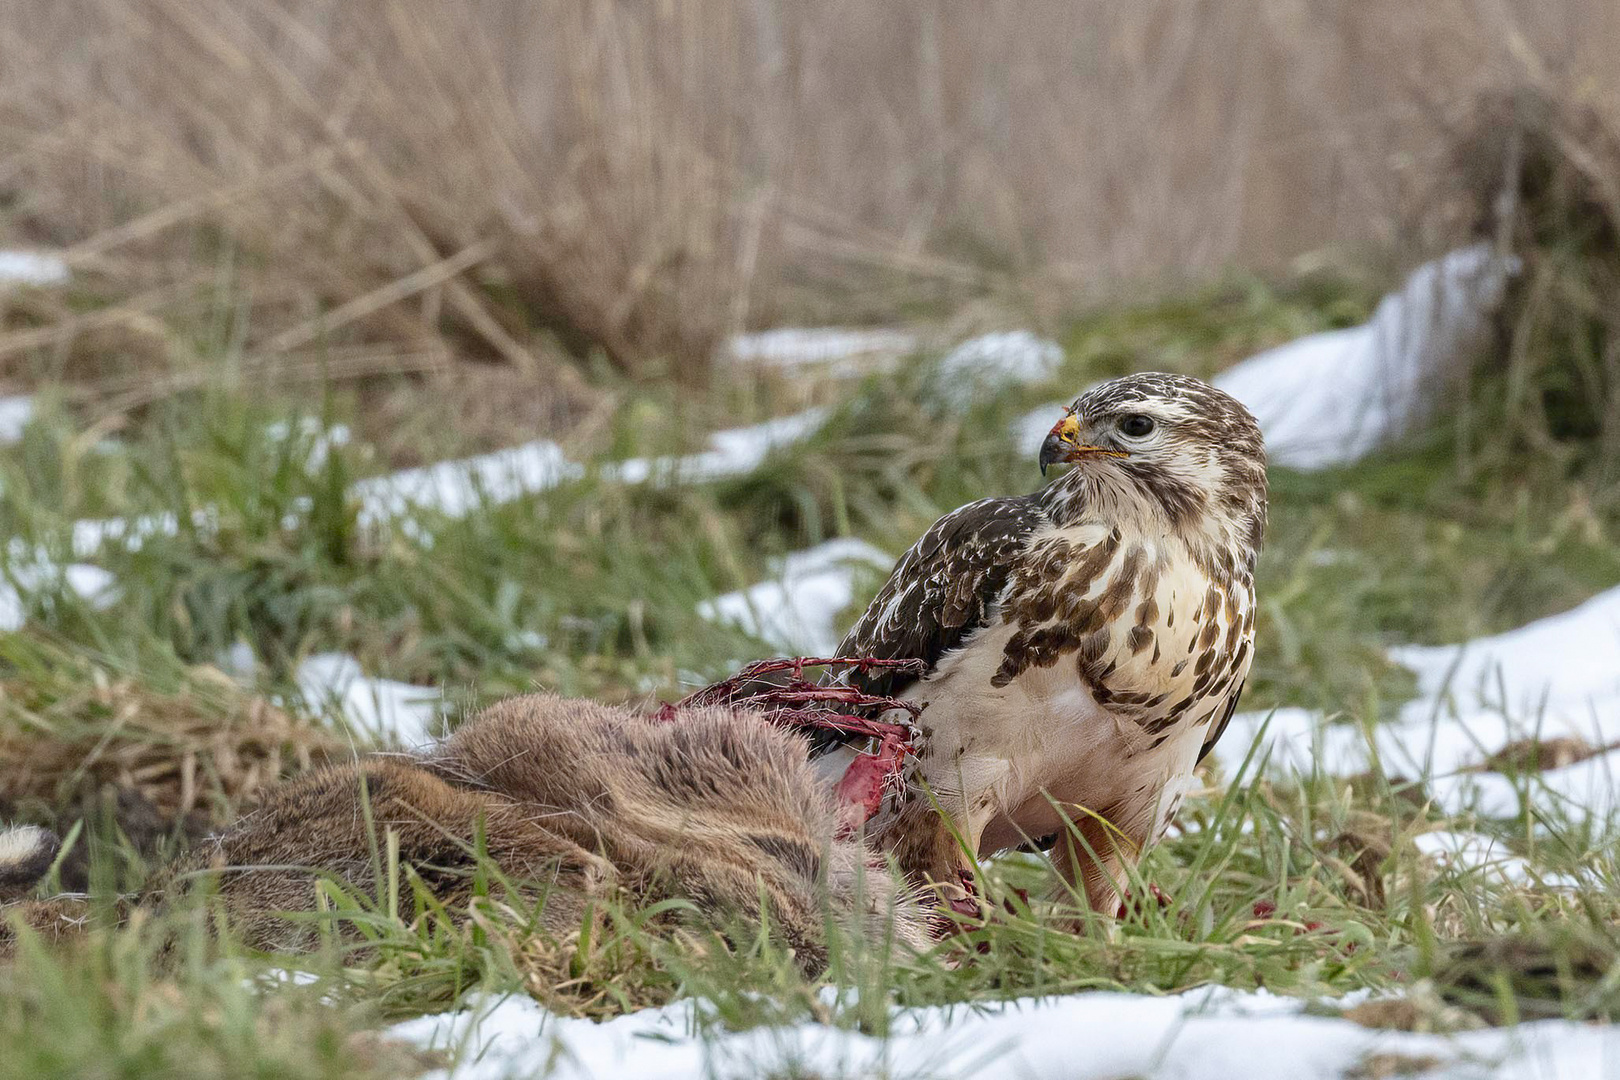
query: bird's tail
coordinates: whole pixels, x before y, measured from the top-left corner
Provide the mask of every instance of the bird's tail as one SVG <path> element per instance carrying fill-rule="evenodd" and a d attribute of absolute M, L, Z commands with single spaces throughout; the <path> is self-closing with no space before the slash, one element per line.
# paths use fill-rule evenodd
<path fill-rule="evenodd" d="M 50 869 L 61 848 L 61 841 L 54 832 L 37 826 L 24 825 L 20 826 L 0 826 L 0 903 L 19 898 L 34 888 Z"/>

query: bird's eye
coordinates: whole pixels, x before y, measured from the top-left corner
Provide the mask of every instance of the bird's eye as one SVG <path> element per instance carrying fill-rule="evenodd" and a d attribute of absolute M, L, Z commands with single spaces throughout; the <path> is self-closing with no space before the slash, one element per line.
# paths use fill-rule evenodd
<path fill-rule="evenodd" d="M 1121 433 L 1129 437 L 1138 438 L 1150 435 L 1156 426 L 1153 419 L 1147 416 L 1139 414 L 1133 414 L 1123 417 L 1117 425 Z"/>

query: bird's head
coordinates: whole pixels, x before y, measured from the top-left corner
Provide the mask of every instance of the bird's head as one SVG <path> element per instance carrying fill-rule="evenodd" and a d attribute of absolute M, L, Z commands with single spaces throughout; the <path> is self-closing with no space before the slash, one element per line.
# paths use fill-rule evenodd
<path fill-rule="evenodd" d="M 1041 447 L 1039 461 L 1043 474 L 1053 463 L 1070 463 L 1074 469 L 1047 488 L 1047 502 L 1060 518 L 1085 506 L 1117 516 L 1160 520 L 1192 544 L 1242 550 L 1251 562 L 1263 536 L 1267 496 L 1266 465 L 1261 431 L 1253 416 L 1237 399 L 1199 379 L 1164 373 L 1141 373 L 1104 382 L 1081 395 L 1054 426 Z"/>

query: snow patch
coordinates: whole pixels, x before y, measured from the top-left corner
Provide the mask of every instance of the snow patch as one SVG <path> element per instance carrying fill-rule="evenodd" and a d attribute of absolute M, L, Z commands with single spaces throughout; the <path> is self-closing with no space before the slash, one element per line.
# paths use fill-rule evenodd
<path fill-rule="evenodd" d="M 408 517 L 413 510 L 429 510 L 458 519 L 483 506 L 500 504 L 550 490 L 587 474 L 584 466 L 569 459 L 560 445 L 547 439 L 483 455 L 447 461 L 360 481 L 350 489 L 361 504 L 360 521 L 370 527 L 391 519 Z M 632 459 L 603 466 L 602 477 L 611 483 L 702 482 L 755 471 L 773 450 L 805 440 L 825 423 L 828 413 L 823 409 L 813 409 L 750 426 L 713 432 L 709 449 L 696 454 Z"/>
<path fill-rule="evenodd" d="M 179 534 L 179 521 L 176 515 L 167 512 L 127 518 L 81 519 L 73 523 L 71 531 L 71 547 L 76 558 L 92 558 L 107 544 L 117 542 L 124 544 L 128 551 L 139 551 L 147 538 L 158 536 L 172 537 Z M 217 513 L 205 508 L 194 512 L 193 525 L 200 529 L 207 529 L 217 522 Z"/>
<path fill-rule="evenodd" d="M 265 430 L 266 437 L 273 442 L 285 442 L 295 436 L 308 444 L 308 455 L 305 462 L 306 470 L 312 474 L 318 472 L 324 465 L 332 449 L 345 446 L 351 441 L 352 433 L 348 426 L 343 424 L 327 425 L 315 417 L 306 415 L 298 418 L 296 424 L 285 421 L 276 421 L 268 425 Z"/>
<path fill-rule="evenodd" d="M 1525 859 L 1512 853 L 1499 840 L 1472 832 L 1435 831 L 1415 836 L 1414 844 L 1420 852 L 1449 868 L 1461 872 L 1484 872 L 1499 879 L 1506 885 L 1542 884 L 1557 887 L 1576 887 L 1580 882 L 1563 874 L 1537 874 Z"/>
<path fill-rule="evenodd" d="M 855 600 L 854 583 L 859 567 L 866 565 L 886 573 L 893 565 L 892 557 L 867 542 L 848 538 L 831 541 L 787 556 L 774 567 L 772 578 L 699 604 L 699 614 L 712 621 L 736 626 L 779 649 L 784 655 L 831 656 L 841 640 L 837 616 Z"/>
<path fill-rule="evenodd" d="M 826 367 L 825 373 L 834 377 L 856 376 L 873 371 L 889 370 L 902 357 L 917 350 L 920 344 L 917 335 L 897 329 L 863 329 L 828 327 L 824 328 L 784 328 L 734 336 L 727 344 L 727 358 L 734 363 L 749 364 L 792 371 L 807 367 Z"/>
<path fill-rule="evenodd" d="M 900 359 L 925 347 L 919 335 L 905 330 L 825 327 L 821 328 L 784 328 L 735 336 L 727 344 L 725 358 L 732 362 L 795 372 L 814 367 L 817 374 L 839 378 L 892 370 Z M 1008 385 L 1035 382 L 1051 377 L 1065 358 L 1061 346 L 1030 331 L 1021 329 L 986 333 L 960 342 L 941 359 L 936 373 L 940 393 L 952 406 L 967 407 L 978 393 L 997 391 Z"/>
<path fill-rule="evenodd" d="M 21 441 L 27 425 L 33 421 L 35 409 L 32 396 L 26 395 L 0 396 L 0 445 L 13 445 Z"/>
<path fill-rule="evenodd" d="M 360 501 L 359 521 L 366 526 L 377 526 L 390 519 L 409 517 L 413 510 L 430 510 L 457 519 L 484 505 L 504 503 L 549 490 L 585 474 L 583 467 L 569 460 L 556 442 L 541 440 L 485 455 L 441 462 L 360 481 L 351 486 L 351 494 Z"/>
<path fill-rule="evenodd" d="M 759 468 L 773 451 L 804 441 L 822 427 L 830 414 L 827 409 L 816 408 L 746 427 L 715 432 L 709 438 L 710 449 L 696 454 L 629 459 L 605 465 L 601 474 L 607 482 L 630 484 L 651 482 L 659 484 L 704 482 L 751 473 Z"/>
<path fill-rule="evenodd" d="M 35 286 L 45 286 L 65 283 L 70 277 L 70 270 L 66 262 L 58 256 L 47 252 L 12 250 L 0 250 L 0 286 L 17 284 Z"/>
<path fill-rule="evenodd" d="M 1302 469 L 1318 469 L 1352 462 L 1413 429 L 1445 381 L 1458 373 L 1489 330 L 1489 319 L 1505 298 L 1507 284 L 1520 267 L 1517 259 L 1498 257 L 1486 243 L 1451 252 L 1412 271 L 1401 289 L 1384 296 L 1367 324 L 1310 335 L 1242 361 L 1212 380 L 1248 407 L 1261 425 L 1270 463 Z M 1013 435 L 1022 453 L 1033 455 L 1067 403 L 1053 403 L 1029 412 L 1013 425 Z"/>
<path fill-rule="evenodd" d="M 1513 818 L 1529 808 L 1555 820 L 1580 821 L 1589 819 L 1599 822 L 1613 820 L 1620 811 L 1620 751 L 1610 751 L 1563 767 L 1528 773 L 1512 778 L 1497 772 L 1474 771 L 1434 777 L 1427 787 L 1436 805 L 1451 815 L 1471 811 L 1487 817 Z"/>
<path fill-rule="evenodd" d="M 1498 256 L 1483 242 L 1458 250 L 1414 270 L 1400 290 L 1383 297 L 1370 321 L 1357 327 L 1311 335 L 1252 357 L 1219 375 L 1213 382 L 1249 407 L 1261 424 L 1271 462 L 1305 470 L 1353 462 L 1379 446 L 1408 433 L 1434 399 L 1435 391 L 1464 364 L 1489 330 L 1489 319 L 1504 298 L 1508 281 L 1518 270 L 1518 260 Z"/>
<path fill-rule="evenodd" d="M 689 1000 L 596 1023 L 553 1016 L 528 997 L 478 999 L 468 1011 L 425 1017 L 393 1026 L 389 1034 L 421 1048 L 453 1051 L 460 1066 L 435 1075 L 470 1080 L 537 1074 L 564 1080 L 658 1080 L 708 1075 L 716 1080 L 772 1075 L 984 1077 L 1026 1080 L 1115 1080 L 1122 1076 L 1177 1080 L 1336 1078 L 1350 1073 L 1373 1054 L 1434 1059 L 1436 1068 L 1422 1075 L 1443 1080 L 1488 1076 L 1551 1078 L 1597 1076 L 1620 1052 L 1620 1029 L 1552 1021 L 1445 1036 L 1370 1029 L 1340 1018 L 1303 1015 L 1304 1002 L 1217 989 L 1171 997 L 1095 992 L 1063 997 L 896 1012 L 888 1040 L 814 1023 L 700 1036 L 697 1006 Z"/>
<path fill-rule="evenodd" d="M 445 461 L 358 481 L 348 491 L 360 503 L 359 522 L 373 528 L 394 519 L 409 522 L 414 512 L 428 511 L 459 519 L 483 507 L 507 503 L 585 477 L 586 467 L 568 458 L 560 445 L 547 439 L 486 454 Z M 641 483 L 704 482 L 753 472 L 776 450 L 805 440 L 824 424 L 829 414 L 826 409 L 812 409 L 750 426 L 711 433 L 709 449 L 696 454 L 625 460 L 604 466 L 601 473 L 608 482 Z M 134 552 L 150 537 L 178 535 L 180 521 L 170 512 L 128 518 L 82 519 L 72 525 L 72 548 L 77 558 L 92 558 L 104 545 L 117 542 Z M 343 424 L 325 428 L 312 418 L 303 418 L 296 429 L 285 423 L 273 424 L 268 433 L 272 439 L 288 439 L 295 431 L 312 442 L 307 468 L 317 471 L 333 448 L 347 444 L 351 433 Z M 193 513 L 193 526 L 204 533 L 218 529 L 218 508 L 206 507 Z M 299 527 L 298 515 L 289 515 L 285 523 L 288 529 Z"/>
<path fill-rule="evenodd" d="M 1229 772 L 1236 769 L 1257 737 L 1273 768 L 1290 773 L 1350 776 L 1373 768 L 1375 754 L 1386 775 L 1424 779 L 1428 795 L 1447 813 L 1475 812 L 1490 817 L 1517 817 L 1526 801 L 1542 811 L 1573 819 L 1608 820 L 1620 812 L 1620 587 L 1600 594 L 1575 609 L 1458 646 L 1405 646 L 1389 649 L 1389 656 L 1417 673 L 1418 694 L 1393 721 L 1364 730 L 1298 707 L 1236 714 L 1214 753 Z M 1553 739 L 1578 739 L 1598 752 L 1580 761 L 1511 778 L 1489 768 L 1494 757 L 1512 744 L 1545 743 Z"/>
<path fill-rule="evenodd" d="M 310 656 L 299 667 L 294 678 L 307 705 L 317 708 L 325 707 L 359 729 L 383 741 L 408 746 L 423 746 L 438 736 L 447 707 L 440 689 L 365 676 L 357 659 L 345 654 L 327 653 Z"/>
<path fill-rule="evenodd" d="M 1013 422 L 1011 434 L 1019 453 L 1025 457 L 1034 458 L 1038 453 L 1042 444 L 1054 425 L 1062 418 L 1069 405 L 1064 402 L 1052 402 L 1037 407 Z"/>
<path fill-rule="evenodd" d="M 1064 360 L 1064 350 L 1056 343 L 1026 330 L 1017 330 L 985 334 L 962 342 L 940 361 L 936 374 L 937 387 L 942 398 L 955 409 L 965 409 L 982 396 L 996 393 L 1008 386 L 1040 382 L 1054 375 Z"/>
<path fill-rule="evenodd" d="M 103 610 L 117 601 L 119 592 L 114 575 L 97 566 L 77 563 L 60 566 L 36 553 L 24 553 L 14 541 L 0 588 L 0 631 L 19 631 L 26 622 L 28 597 L 61 589 L 69 590 L 96 610 Z"/>
<path fill-rule="evenodd" d="M 1457 646 L 1404 646 L 1390 649 L 1390 658 L 1417 673 L 1420 694 L 1432 699 L 1448 691 L 1461 709 L 1484 709 L 1537 718 L 1545 735 L 1575 734 L 1604 743 L 1620 740 L 1620 588 L 1613 588 L 1566 612 L 1540 619 L 1517 629 Z"/>

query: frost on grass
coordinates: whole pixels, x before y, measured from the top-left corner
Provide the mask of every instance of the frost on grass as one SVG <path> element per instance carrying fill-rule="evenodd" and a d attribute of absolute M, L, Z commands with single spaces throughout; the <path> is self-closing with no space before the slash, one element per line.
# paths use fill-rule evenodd
<path fill-rule="evenodd" d="M 299 666 L 295 679 L 306 704 L 318 710 L 324 709 L 342 718 L 345 722 L 383 742 L 414 747 L 429 743 L 439 734 L 446 706 L 440 689 L 365 676 L 357 659 L 344 654 L 329 653 L 311 656 Z"/>
<path fill-rule="evenodd" d="M 1261 992 L 1241 993 L 1217 988 L 1168 997 L 1098 992 L 1061 997 L 898 1012 L 887 1040 L 816 1023 L 694 1036 L 702 1026 L 697 1007 L 690 1000 L 597 1023 L 552 1016 L 528 997 L 480 1000 L 468 1011 L 407 1021 L 392 1028 L 390 1034 L 416 1046 L 451 1051 L 460 1065 L 439 1075 L 484 1080 L 515 1076 L 544 1076 L 567 1080 L 656 1080 L 705 1076 L 722 1079 L 765 1076 L 920 1076 L 1038 1080 L 1115 1080 L 1123 1076 L 1185 1080 L 1293 1080 L 1354 1075 L 1371 1059 L 1430 1062 L 1423 1076 L 1438 1080 L 1484 1077 L 1597 1077 L 1620 1050 L 1620 1031 L 1560 1021 L 1442 1036 L 1372 1029 L 1341 1018 L 1304 1015 L 1304 1003 Z"/>
<path fill-rule="evenodd" d="M 864 565 L 886 574 L 894 559 L 865 541 L 846 538 L 832 541 L 787 556 L 777 564 L 772 577 L 747 588 L 700 603 L 699 614 L 713 621 L 734 625 L 780 650 L 785 655 L 831 656 L 840 642 L 839 615 L 854 602 L 856 576 Z"/>
<path fill-rule="evenodd" d="M 1408 432 L 1428 415 L 1448 380 L 1460 374 L 1489 331 L 1490 319 L 1505 297 L 1507 284 L 1518 268 L 1516 260 L 1496 256 L 1487 244 L 1476 244 L 1450 253 L 1411 272 L 1401 289 L 1384 296 L 1370 320 L 1356 327 L 1313 334 L 1249 358 L 1218 375 L 1213 382 L 1249 407 L 1261 424 L 1270 462 L 1304 470 L 1351 463 Z M 1015 423 L 1013 434 L 1021 451 L 1033 454 L 1065 406 L 1057 402 L 1032 411 Z"/>

